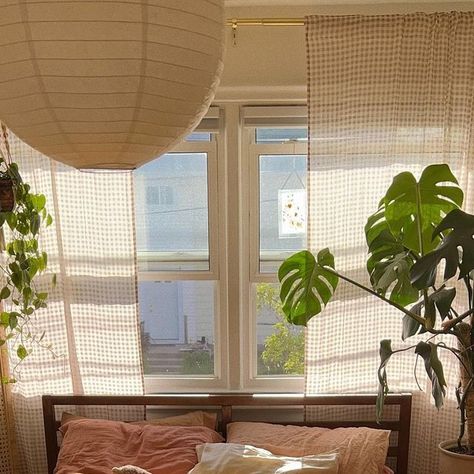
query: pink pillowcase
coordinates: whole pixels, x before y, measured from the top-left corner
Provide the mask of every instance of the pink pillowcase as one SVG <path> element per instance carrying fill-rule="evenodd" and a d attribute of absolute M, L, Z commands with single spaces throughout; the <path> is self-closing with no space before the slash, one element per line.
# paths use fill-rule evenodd
<path fill-rule="evenodd" d="M 274 454 L 288 456 L 300 456 L 338 451 L 340 455 L 340 474 L 379 474 L 383 472 L 389 443 L 389 431 L 366 428 L 341 428 L 333 429 L 278 425 L 265 423 L 237 422 L 227 425 L 227 443 L 247 444 L 266 449 Z"/>
<path fill-rule="evenodd" d="M 90 474 L 110 474 L 113 467 L 131 464 L 138 466 L 148 471 L 152 474 L 185 474 L 197 464 L 196 446 L 205 443 L 223 442 L 223 438 L 216 432 L 206 427 L 200 426 L 173 426 L 133 425 L 117 421 L 86 419 L 70 420 L 64 425 L 60 429 L 64 436 L 56 468 L 54 474 L 68 474 L 73 473 Z"/>

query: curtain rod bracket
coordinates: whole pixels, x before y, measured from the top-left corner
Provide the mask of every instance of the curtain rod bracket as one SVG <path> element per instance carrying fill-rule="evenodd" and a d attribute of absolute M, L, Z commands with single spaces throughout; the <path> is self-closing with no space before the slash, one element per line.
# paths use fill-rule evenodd
<path fill-rule="evenodd" d="M 232 36 L 233 45 L 234 47 L 237 46 L 237 32 L 238 22 L 235 18 L 231 20 Z"/>

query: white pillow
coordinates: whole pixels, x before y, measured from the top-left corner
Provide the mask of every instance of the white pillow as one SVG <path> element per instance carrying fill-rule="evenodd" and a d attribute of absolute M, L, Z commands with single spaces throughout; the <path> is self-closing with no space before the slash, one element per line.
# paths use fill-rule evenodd
<path fill-rule="evenodd" d="M 126 465 L 119 467 L 115 467 L 112 469 L 112 473 L 117 474 L 152 474 L 147 471 L 139 467 L 131 465 Z"/>
<path fill-rule="evenodd" d="M 266 450 L 247 445 L 228 443 L 207 443 L 196 447 L 199 463 L 187 474 L 295 474 L 299 473 L 306 474 L 338 474 L 338 454 L 334 452 L 317 455 L 298 457 L 277 456 Z"/>

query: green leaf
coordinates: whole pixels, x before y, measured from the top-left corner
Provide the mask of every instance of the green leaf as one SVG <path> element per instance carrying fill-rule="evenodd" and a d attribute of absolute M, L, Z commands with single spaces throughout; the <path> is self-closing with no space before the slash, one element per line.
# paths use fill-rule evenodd
<path fill-rule="evenodd" d="M 446 386 L 447 386 L 442 365 L 437 353 L 437 345 L 420 341 L 415 348 L 415 353 L 421 356 L 424 360 L 426 372 L 431 381 L 432 387 L 432 395 L 435 401 L 435 405 L 439 409 L 443 406 L 444 398 L 446 394 Z"/>
<path fill-rule="evenodd" d="M 5 312 L 1 312 L 0 317 L 0 324 L 5 327 L 8 327 L 10 323 L 10 313 L 3 311 Z"/>
<path fill-rule="evenodd" d="M 40 271 L 44 271 L 46 269 L 48 261 L 48 256 L 46 252 L 42 252 L 41 254 L 40 261 Z"/>
<path fill-rule="evenodd" d="M 23 253 L 25 250 L 25 245 L 24 241 L 19 239 L 15 239 L 12 243 L 14 252 L 18 254 L 19 253 Z"/>
<path fill-rule="evenodd" d="M 5 223 L 7 216 L 7 212 L 0 212 L 0 228 Z"/>
<path fill-rule="evenodd" d="M 376 403 L 376 419 L 378 423 L 382 418 L 385 400 L 386 397 L 389 391 L 388 382 L 387 384 L 386 366 L 389 360 L 393 353 L 391 346 L 391 340 L 381 340 L 380 345 L 379 353 L 381 362 L 378 371 L 378 379 L 379 385 Z"/>
<path fill-rule="evenodd" d="M 38 250 L 38 241 L 34 238 L 27 241 L 26 247 L 28 251 L 35 252 Z"/>
<path fill-rule="evenodd" d="M 402 331 L 402 340 L 404 341 L 408 338 L 413 336 L 417 334 L 421 334 L 426 332 L 426 328 L 411 317 L 405 314 L 402 321 L 403 326 Z M 422 305 L 419 304 L 410 309 L 416 314 L 421 315 L 421 311 Z M 415 311 L 415 307 L 419 307 L 419 311 Z"/>
<path fill-rule="evenodd" d="M 18 325 L 18 320 L 21 316 L 19 313 L 15 312 L 10 312 L 9 317 L 9 325 L 12 330 L 16 328 Z"/>
<path fill-rule="evenodd" d="M 26 358 L 28 354 L 28 352 L 26 348 L 21 344 L 20 344 L 17 349 L 17 354 L 20 360 L 22 360 Z"/>
<path fill-rule="evenodd" d="M 338 277 L 326 268 L 334 268 L 334 257 L 327 248 L 318 252 L 316 260 L 310 251 L 301 251 L 291 256 L 283 262 L 279 269 L 278 276 L 281 284 L 280 297 L 283 304 L 282 309 L 289 323 L 299 325 L 305 325 L 314 316 L 320 313 L 331 298 L 338 284 Z"/>
<path fill-rule="evenodd" d="M 31 215 L 30 220 L 31 218 L 30 225 L 30 229 L 32 234 L 35 235 L 38 233 L 40 227 L 41 221 L 41 217 L 37 214 L 35 213 Z"/>
<path fill-rule="evenodd" d="M 392 301 L 401 305 L 405 306 L 418 300 L 419 296 L 419 291 L 411 284 L 409 272 L 414 262 L 412 255 L 403 245 L 401 241 L 397 240 L 391 233 L 385 218 L 384 207 L 383 203 L 377 212 L 370 216 L 365 227 L 365 233 L 370 255 L 367 261 L 367 269 L 370 276 L 371 283 L 374 290 L 386 297 L 388 292 L 390 292 L 388 298 Z"/>
<path fill-rule="evenodd" d="M 43 194 L 40 194 L 36 195 L 31 195 L 31 200 L 34 207 L 37 212 L 41 212 L 44 208 L 46 203 L 46 198 Z"/>
<path fill-rule="evenodd" d="M 28 306 L 31 300 L 33 293 L 32 289 L 29 287 L 25 287 L 23 290 L 22 294 L 23 294 L 24 305 L 27 306 Z"/>
<path fill-rule="evenodd" d="M 10 277 L 12 282 L 15 286 L 17 289 L 21 290 L 23 285 L 23 272 L 19 270 L 19 271 L 12 273 Z"/>
<path fill-rule="evenodd" d="M 434 238 L 451 229 L 443 239 L 439 246 L 416 262 L 411 270 L 411 280 L 415 287 L 420 289 L 429 287 L 434 285 L 436 278 L 437 268 L 441 261 L 445 259 L 444 281 L 454 277 L 459 269 L 459 278 L 466 276 L 474 269 L 474 215 L 468 214 L 459 209 L 455 209 L 448 214 L 436 228 L 433 233 Z M 461 247 L 462 252 L 458 251 Z"/>
<path fill-rule="evenodd" d="M 40 268 L 41 263 L 38 258 L 33 258 L 33 257 L 28 259 L 28 262 L 27 271 L 30 278 L 33 278 Z"/>
<path fill-rule="evenodd" d="M 432 236 L 433 231 L 449 212 L 460 207 L 463 201 L 463 193 L 448 165 L 444 164 L 437 164 L 426 167 L 418 182 L 412 174 L 408 172 L 401 173 L 395 177 L 383 200 L 385 207 L 385 216 L 392 235 L 402 242 L 403 246 L 421 255 L 433 250 L 438 244 L 440 239 L 438 235 L 433 241 Z M 452 185 L 442 185 L 442 183 L 449 183 Z M 421 228 L 421 237 L 418 233 Z"/>
<path fill-rule="evenodd" d="M 29 231 L 30 232 L 30 225 L 24 222 L 20 222 L 18 221 L 16 226 L 16 230 L 21 234 L 24 236 L 28 235 Z"/>
<path fill-rule="evenodd" d="M 445 288 L 443 287 L 427 297 L 433 301 L 440 315 L 442 321 L 448 316 L 449 312 L 450 314 L 452 304 L 456 295 L 456 288 Z"/>
<path fill-rule="evenodd" d="M 411 312 L 426 319 L 426 323 L 425 327 L 407 315 L 404 316 L 403 321 L 402 339 L 404 340 L 416 334 L 421 334 L 426 332 L 427 328 L 430 329 L 435 326 L 436 316 L 436 310 L 438 313 L 442 321 L 447 317 L 451 310 L 451 306 L 456 294 L 455 288 L 447 288 L 443 287 L 426 296 L 427 305 L 425 308 L 425 298 L 410 308 Z"/>
<path fill-rule="evenodd" d="M 11 212 L 7 212 L 6 215 L 6 220 L 11 230 L 15 230 L 17 223 L 17 217 L 15 213 Z"/>
<path fill-rule="evenodd" d="M 46 226 L 50 226 L 53 222 L 53 219 L 51 215 L 49 214 L 47 214 L 46 219 Z"/>
<path fill-rule="evenodd" d="M 2 300 L 8 298 L 11 294 L 11 293 L 10 289 L 6 286 L 5 286 L 1 289 L 0 294 L 0 300 Z"/>
<path fill-rule="evenodd" d="M 18 165 L 15 163 L 10 163 L 8 166 L 7 171 L 9 175 L 12 179 L 13 181 L 18 183 L 22 183 L 22 179 L 20 174 L 18 170 Z"/>

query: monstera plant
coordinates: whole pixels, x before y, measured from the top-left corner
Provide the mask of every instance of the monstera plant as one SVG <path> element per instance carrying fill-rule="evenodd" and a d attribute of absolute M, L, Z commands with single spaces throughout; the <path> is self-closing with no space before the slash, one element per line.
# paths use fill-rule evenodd
<path fill-rule="evenodd" d="M 48 294 L 38 283 L 38 278 L 47 268 L 47 253 L 41 250 L 39 235 L 43 227 L 48 226 L 53 222 L 45 207 L 46 201 L 45 195 L 32 193 L 30 185 L 24 182 L 19 172 L 17 164 L 12 162 L 10 157 L 6 158 L 2 155 L 0 159 L 0 179 L 10 185 L 12 197 L 9 197 L 10 192 L 4 191 L 8 198 L 4 201 L 0 195 L 0 223 L 3 251 L 1 260 L 2 280 L 0 287 L 0 300 L 2 304 L 0 315 L 0 349 L 5 350 L 6 345 L 17 355 L 17 361 L 13 367 L 10 375 L 2 371 L 1 383 L 15 382 L 14 376 L 21 362 L 38 346 L 49 347 L 44 341 L 44 332 L 37 331 L 34 316 L 38 309 L 45 307 Z M 2 204 L 8 202 L 7 208 Z"/>
<path fill-rule="evenodd" d="M 367 268 L 370 278 L 370 287 L 353 280 L 336 270 L 334 257 L 326 247 L 315 255 L 308 251 L 301 251 L 285 260 L 279 270 L 283 310 L 289 322 L 304 326 L 312 317 L 321 313 L 332 297 L 340 280 L 344 280 L 399 310 L 402 316 L 401 338 L 405 341 L 416 335 L 424 334 L 412 346 L 394 349 L 390 340 L 382 340 L 380 344 L 380 365 L 378 371 L 379 392 L 376 410 L 378 419 L 382 416 L 384 400 L 389 390 L 386 370 L 391 357 L 398 352 L 412 349 L 417 358 L 421 358 L 431 383 L 434 402 L 440 409 L 446 394 L 446 381 L 439 355 L 440 351 L 448 351 L 460 364 L 460 383 L 455 389 L 461 417 L 459 438 L 452 451 L 474 455 L 474 216 L 462 211 L 463 193 L 449 167 L 443 163 L 426 167 L 418 181 L 409 171 L 396 176 L 374 214 L 369 217 L 365 229 L 368 251 Z M 438 340 L 440 335 L 452 336 L 453 345 Z M 466 426 L 468 439 L 463 445 Z"/>

